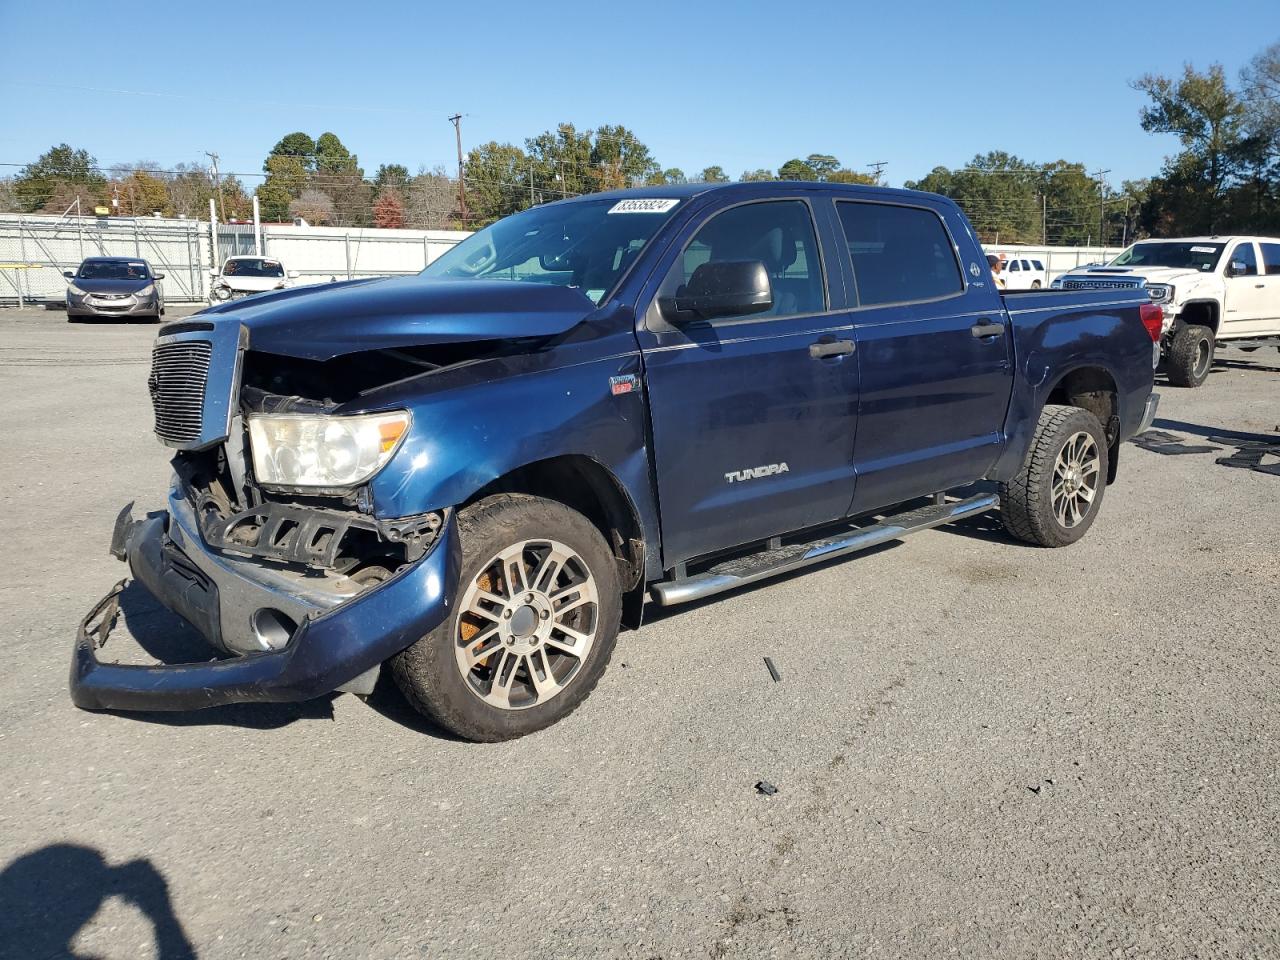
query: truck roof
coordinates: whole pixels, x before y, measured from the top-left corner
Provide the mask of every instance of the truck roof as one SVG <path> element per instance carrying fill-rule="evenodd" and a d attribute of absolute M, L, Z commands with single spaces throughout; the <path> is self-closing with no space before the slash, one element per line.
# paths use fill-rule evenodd
<path fill-rule="evenodd" d="M 798 181 L 771 180 L 767 181 L 738 181 L 722 183 L 688 183 L 638 187 L 586 194 L 555 202 L 570 203 L 584 200 L 642 198 L 675 198 L 684 199 L 719 191 L 733 191 L 748 194 L 766 194 L 774 192 L 781 187 L 839 192 L 865 197 L 870 194 L 887 199 L 907 200 L 928 197 L 954 203 L 949 197 L 919 191 L 868 185 L 835 183 L 820 181 Z"/>
<path fill-rule="evenodd" d="M 1144 242 L 1207 243 L 1220 243 L 1236 241 L 1253 241 L 1271 243 L 1280 243 L 1280 238 L 1251 235 L 1213 235 L 1209 236 L 1179 237 L 1149 237 L 1135 242 L 1139 243 Z"/>

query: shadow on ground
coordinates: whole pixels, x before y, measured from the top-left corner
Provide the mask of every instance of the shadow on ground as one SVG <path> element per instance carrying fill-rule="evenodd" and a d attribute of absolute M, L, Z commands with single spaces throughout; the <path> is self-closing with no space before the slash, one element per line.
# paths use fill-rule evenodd
<path fill-rule="evenodd" d="M 75 951 L 74 941 L 108 898 L 117 898 L 136 907 L 150 922 L 157 960 L 194 960 L 197 954 L 173 908 L 165 878 L 150 860 L 144 858 L 113 866 L 94 848 L 69 844 L 53 844 L 17 857 L 0 872 L 0 958 L 30 960 L 37 958 L 77 958 L 87 956 Z"/>

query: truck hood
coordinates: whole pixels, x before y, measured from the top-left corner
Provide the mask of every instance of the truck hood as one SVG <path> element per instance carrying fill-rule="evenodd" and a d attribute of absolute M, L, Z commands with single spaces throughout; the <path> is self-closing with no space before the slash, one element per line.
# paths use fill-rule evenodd
<path fill-rule="evenodd" d="M 282 284 L 287 282 L 284 277 L 256 277 L 232 275 L 228 276 L 224 274 L 214 282 L 225 285 L 234 291 L 264 292 L 278 288 Z"/>
<path fill-rule="evenodd" d="M 533 283 L 466 280 L 425 280 L 415 277 L 366 279 L 289 289 L 210 307 L 197 316 L 238 322 L 246 328 L 251 350 L 305 359 L 324 360 L 350 353 L 444 343 L 558 335 L 572 329 L 596 308 L 578 289 Z"/>
<path fill-rule="evenodd" d="M 1210 276 L 1195 269 L 1183 268 L 1139 267 L 1095 267 L 1069 271 L 1065 276 L 1075 279 L 1092 279 L 1096 280 L 1117 279 L 1129 279 L 1142 280 L 1148 283 L 1173 283 L 1180 278 Z"/>

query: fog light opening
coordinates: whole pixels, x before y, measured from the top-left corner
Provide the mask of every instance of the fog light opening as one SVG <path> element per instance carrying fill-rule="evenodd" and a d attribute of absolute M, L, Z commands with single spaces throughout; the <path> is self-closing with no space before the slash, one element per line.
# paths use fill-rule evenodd
<path fill-rule="evenodd" d="M 279 650 L 286 646 L 297 628 L 297 624 L 293 620 L 277 610 L 270 608 L 261 608 L 255 612 L 252 618 L 252 627 L 260 645 L 267 650 Z"/>

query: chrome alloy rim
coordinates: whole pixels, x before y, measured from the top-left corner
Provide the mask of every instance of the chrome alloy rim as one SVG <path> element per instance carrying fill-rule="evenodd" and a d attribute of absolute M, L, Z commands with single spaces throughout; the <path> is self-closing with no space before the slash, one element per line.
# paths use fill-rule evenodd
<path fill-rule="evenodd" d="M 1060 451 L 1055 463 L 1052 482 L 1052 506 L 1058 521 L 1064 528 L 1073 528 L 1083 521 L 1088 514 L 1095 499 L 1100 477 L 1100 461 L 1097 444 L 1088 432 L 1081 431 L 1072 435 Z"/>
<path fill-rule="evenodd" d="M 1210 342 L 1208 338 L 1202 338 L 1197 345 L 1197 353 L 1194 365 L 1194 377 L 1199 378 L 1206 375 L 1211 364 L 1212 351 Z"/>
<path fill-rule="evenodd" d="M 599 621 L 599 599 L 596 584 L 588 566 L 572 549 L 556 541 L 535 539 L 514 544 L 492 558 L 473 579 L 464 593 L 457 621 L 455 652 L 457 666 L 471 692 L 492 706 L 509 710 L 526 709 L 546 702 L 561 693 L 580 672 L 594 644 Z"/>

